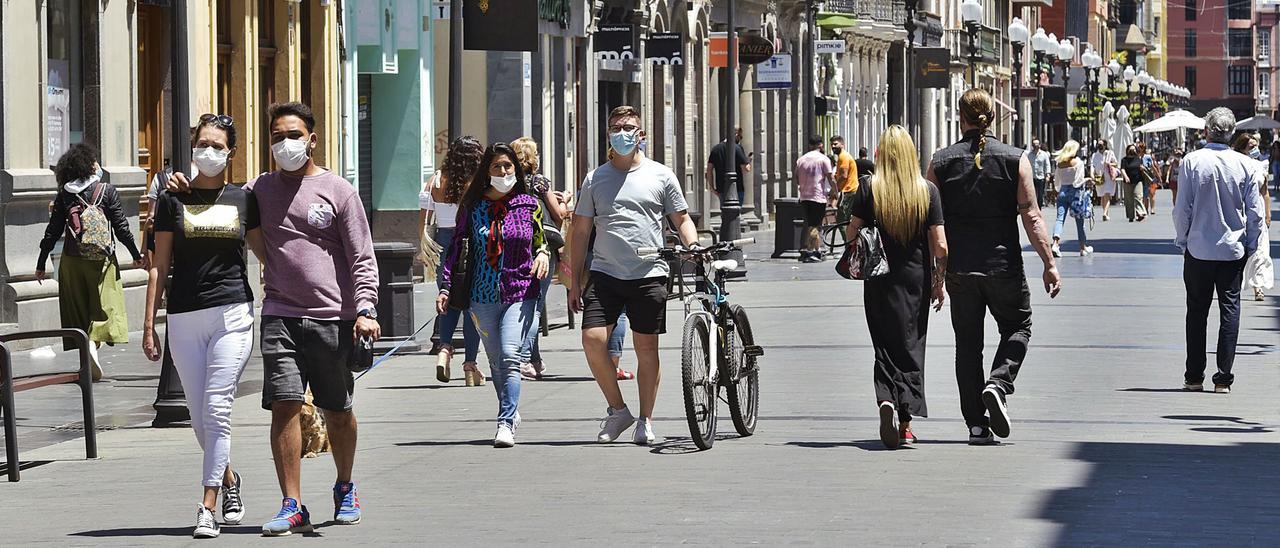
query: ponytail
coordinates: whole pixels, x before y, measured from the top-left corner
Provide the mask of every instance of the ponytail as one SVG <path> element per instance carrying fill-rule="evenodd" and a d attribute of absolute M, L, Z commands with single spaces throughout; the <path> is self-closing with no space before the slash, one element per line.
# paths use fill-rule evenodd
<path fill-rule="evenodd" d="M 959 108 L 961 117 L 965 122 L 980 129 L 974 161 L 975 168 L 982 169 L 981 157 L 987 142 L 987 132 L 994 120 L 994 107 L 992 98 L 989 93 L 979 87 L 967 91 L 961 96 Z"/>
<path fill-rule="evenodd" d="M 985 148 L 987 141 L 987 131 L 991 122 L 989 114 L 978 115 L 978 125 L 980 129 L 980 135 L 978 139 L 977 150 L 974 157 L 974 164 L 977 169 L 982 169 L 982 162 L 981 155 Z"/>

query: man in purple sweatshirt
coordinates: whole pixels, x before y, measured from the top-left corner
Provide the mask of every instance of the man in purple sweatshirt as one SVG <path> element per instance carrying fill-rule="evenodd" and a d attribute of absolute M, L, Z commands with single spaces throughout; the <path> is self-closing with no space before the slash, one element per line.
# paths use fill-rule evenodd
<path fill-rule="evenodd" d="M 353 377 L 348 365 L 357 337 L 376 339 L 381 335 L 376 313 L 379 283 L 369 226 L 355 188 L 343 178 L 314 164 L 312 153 L 318 142 L 312 111 L 302 103 L 292 102 L 273 105 L 270 110 L 271 153 L 279 170 L 264 174 L 245 186 L 255 196 L 260 212 L 265 268 L 265 292 L 260 326 L 264 373 L 263 408 L 272 411 L 271 448 L 284 501 L 278 514 L 263 526 L 263 536 L 276 536 L 313 530 L 308 511 L 300 502 L 301 412 L 308 385 L 311 390 L 315 407 L 322 409 L 338 477 L 333 488 L 334 523 L 348 526 L 360 522 L 361 510 L 352 475 L 358 428 L 352 408 Z M 185 190 L 186 178 L 177 173 L 171 180 L 171 190 Z"/>
<path fill-rule="evenodd" d="M 338 477 L 333 489 L 335 523 L 347 525 L 360 522 L 360 507 L 352 475 L 358 428 L 352 408 L 353 377 L 348 362 L 358 335 L 377 340 L 380 333 L 376 312 L 379 282 L 370 230 L 357 191 L 346 179 L 315 165 L 311 154 L 317 144 L 314 117 L 308 107 L 297 102 L 274 105 L 270 112 L 271 153 L 279 170 L 264 175 L 247 185 L 259 204 L 265 253 L 265 293 L 262 312 L 261 339 L 264 368 L 263 407 L 272 410 L 271 447 L 284 502 L 277 516 L 263 527 L 263 535 L 281 535 L 310 529 L 308 512 L 300 503 L 301 412 L 306 386 L 310 385 L 315 406 L 323 411 Z"/>

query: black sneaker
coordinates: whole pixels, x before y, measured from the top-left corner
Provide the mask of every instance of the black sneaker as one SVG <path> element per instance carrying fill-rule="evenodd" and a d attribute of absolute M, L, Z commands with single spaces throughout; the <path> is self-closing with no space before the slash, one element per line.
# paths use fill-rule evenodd
<path fill-rule="evenodd" d="M 244 507 L 241 496 L 241 479 L 239 473 L 233 472 L 235 483 L 229 487 L 225 485 L 221 487 L 223 523 L 231 525 L 236 525 L 241 523 L 244 513 Z"/>
<path fill-rule="evenodd" d="M 897 449 L 902 443 L 902 438 L 900 432 L 897 414 L 895 406 L 892 402 L 886 401 L 882 401 L 879 405 L 880 431 L 880 438 L 884 445 L 889 449 Z"/>
<path fill-rule="evenodd" d="M 968 440 L 969 445 L 994 445 L 998 444 L 989 428 L 981 426 L 970 426 L 969 442 Z"/>
<path fill-rule="evenodd" d="M 990 429 L 997 437 L 1006 438 L 1010 435 L 1010 420 L 1007 409 L 1005 392 L 997 385 L 989 383 L 980 396 L 990 415 Z"/>

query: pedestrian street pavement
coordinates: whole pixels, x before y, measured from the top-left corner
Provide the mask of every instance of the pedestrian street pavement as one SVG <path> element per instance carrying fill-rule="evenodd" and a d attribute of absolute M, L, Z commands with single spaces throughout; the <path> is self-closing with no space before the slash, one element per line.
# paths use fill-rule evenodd
<path fill-rule="evenodd" d="M 1244 303 L 1233 394 L 1181 392 L 1184 335 L 1181 260 L 1173 247 L 1166 192 L 1163 207 L 1145 223 L 1127 224 L 1121 210 L 1091 232 L 1094 257 L 1076 256 L 1074 226 L 1069 224 L 1061 263 L 1065 292 L 1052 301 L 1038 287 L 1039 263 L 1026 248 L 1034 314 L 1031 350 L 1009 403 L 1014 433 L 996 447 L 968 447 L 952 370 L 954 343 L 947 310 L 932 315 L 925 372 L 930 416 L 913 422 L 920 441 L 916 449 L 885 451 L 878 440 L 870 345 L 859 283 L 838 279 L 831 260 L 816 265 L 769 257 L 772 233 L 747 250 L 750 280 L 729 285 L 731 299 L 747 308 L 763 356 L 759 426 L 754 437 L 737 438 L 722 403 L 719 437 L 711 451 L 696 451 L 683 418 L 679 371 L 679 304 L 673 303 L 661 350 L 665 371 L 654 422 L 661 441 L 653 447 L 593 443 L 605 405 L 587 369 L 576 330 L 554 329 L 542 344 L 551 377 L 524 385 L 516 448 L 492 449 L 496 403 L 492 387 L 464 388 L 459 362 L 448 385 L 434 380 L 434 357 L 412 354 L 393 358 L 358 382 L 355 398 L 361 433 L 355 473 L 365 518 L 358 526 L 324 525 L 305 538 L 261 539 L 260 524 L 274 515 L 279 499 L 268 443 L 269 416 L 259 406 L 260 358 L 250 362 L 234 412 L 233 463 L 243 478 L 247 518 L 212 541 L 191 540 L 201 457 L 190 430 L 148 428 L 156 367 L 144 362 L 136 342 L 106 351 L 114 378 L 97 386 L 103 423 L 98 460 L 83 461 L 83 441 L 74 436 L 79 404 L 73 387 L 50 387 L 17 395 L 25 467 L 21 483 L 0 483 L 0 546 L 366 545 L 379 546 L 635 545 L 968 546 L 1278 546 L 1280 515 L 1280 296 Z M 324 455 L 303 462 L 303 499 L 318 524 L 331 520 L 332 459 Z M 417 294 L 420 320 L 434 288 L 424 284 Z M 552 308 L 563 311 L 563 292 L 556 287 Z M 988 321 L 987 342 L 996 340 L 995 323 Z M 623 391 L 636 404 L 633 381 Z"/>

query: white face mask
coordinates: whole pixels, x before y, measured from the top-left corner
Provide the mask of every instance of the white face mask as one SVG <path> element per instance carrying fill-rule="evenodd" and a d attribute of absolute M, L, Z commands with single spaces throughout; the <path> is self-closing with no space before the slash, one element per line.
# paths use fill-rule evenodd
<path fill-rule="evenodd" d="M 206 177 L 216 177 L 224 171 L 229 157 L 229 150 L 221 150 L 210 147 L 193 148 L 192 155 L 192 162 L 200 173 Z"/>
<path fill-rule="evenodd" d="M 308 159 L 308 149 L 309 141 L 297 139 L 286 138 L 271 146 L 272 154 L 277 165 L 284 171 L 296 171 L 302 168 L 306 163 Z"/>
<path fill-rule="evenodd" d="M 491 176 L 491 187 L 499 193 L 506 194 L 510 192 L 514 187 L 517 181 L 516 177 L 513 173 L 512 175 L 500 176 Z"/>

